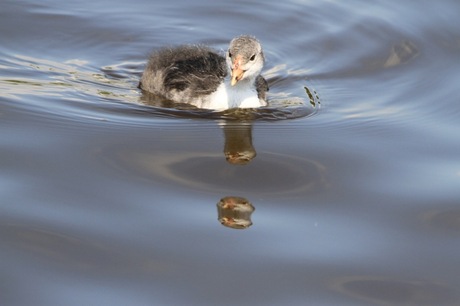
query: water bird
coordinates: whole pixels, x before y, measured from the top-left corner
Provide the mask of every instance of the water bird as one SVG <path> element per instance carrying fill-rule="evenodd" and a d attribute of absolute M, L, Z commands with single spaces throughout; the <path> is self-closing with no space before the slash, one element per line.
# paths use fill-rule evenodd
<path fill-rule="evenodd" d="M 204 45 L 185 45 L 162 48 L 153 52 L 150 56 L 138 87 L 145 91 L 177 103 L 187 103 L 199 108 L 219 110 L 234 108 L 254 108 L 266 106 L 266 93 L 268 89 L 268 83 L 260 74 L 264 64 L 264 55 L 260 42 L 254 37 L 247 35 L 241 35 L 231 40 L 229 47 L 224 56 Z"/>

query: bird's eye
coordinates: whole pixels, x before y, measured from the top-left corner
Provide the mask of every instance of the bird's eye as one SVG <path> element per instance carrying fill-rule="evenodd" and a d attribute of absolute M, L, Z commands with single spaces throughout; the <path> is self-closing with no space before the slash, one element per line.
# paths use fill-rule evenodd
<path fill-rule="evenodd" d="M 229 52 L 228 50 L 228 55 L 231 59 L 232 55 L 230 51 Z"/>
<path fill-rule="evenodd" d="M 252 61 L 256 60 L 255 59 L 255 54 L 251 56 L 250 59 Z"/>

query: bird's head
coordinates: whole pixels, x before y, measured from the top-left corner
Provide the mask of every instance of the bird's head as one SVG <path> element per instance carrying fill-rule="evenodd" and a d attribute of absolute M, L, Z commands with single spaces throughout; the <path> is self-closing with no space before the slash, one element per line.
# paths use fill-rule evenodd
<path fill-rule="evenodd" d="M 243 35 L 233 39 L 230 43 L 230 45 L 226 55 L 227 64 L 231 72 L 231 85 L 233 86 L 243 80 L 254 80 L 260 73 L 263 67 L 264 59 L 262 48 L 258 40 L 253 37 L 245 35 Z"/>

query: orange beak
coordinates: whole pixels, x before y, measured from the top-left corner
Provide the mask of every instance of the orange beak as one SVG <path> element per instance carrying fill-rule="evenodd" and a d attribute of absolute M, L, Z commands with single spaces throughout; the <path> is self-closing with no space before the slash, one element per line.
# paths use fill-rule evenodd
<path fill-rule="evenodd" d="M 233 86 L 239 81 L 243 78 L 244 72 L 243 68 L 242 70 L 241 68 L 241 64 L 242 58 L 239 54 L 235 59 L 232 66 L 231 77 L 231 85 Z"/>

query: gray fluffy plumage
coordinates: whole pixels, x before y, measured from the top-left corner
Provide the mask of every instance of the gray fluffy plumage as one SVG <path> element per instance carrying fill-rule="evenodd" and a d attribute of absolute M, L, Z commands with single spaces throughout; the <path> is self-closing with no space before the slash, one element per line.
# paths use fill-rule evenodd
<path fill-rule="evenodd" d="M 215 91 L 229 73 L 225 58 L 206 46 L 200 45 L 183 45 L 178 47 L 164 48 L 152 52 L 139 84 L 139 88 L 151 93 L 162 96 L 167 99 L 175 102 L 184 103 L 190 103 L 198 107 L 205 102 L 206 98 Z M 264 78 L 260 75 L 256 78 L 254 86 L 257 88 L 258 97 L 265 100 L 265 94 L 268 89 L 268 84 Z"/>

